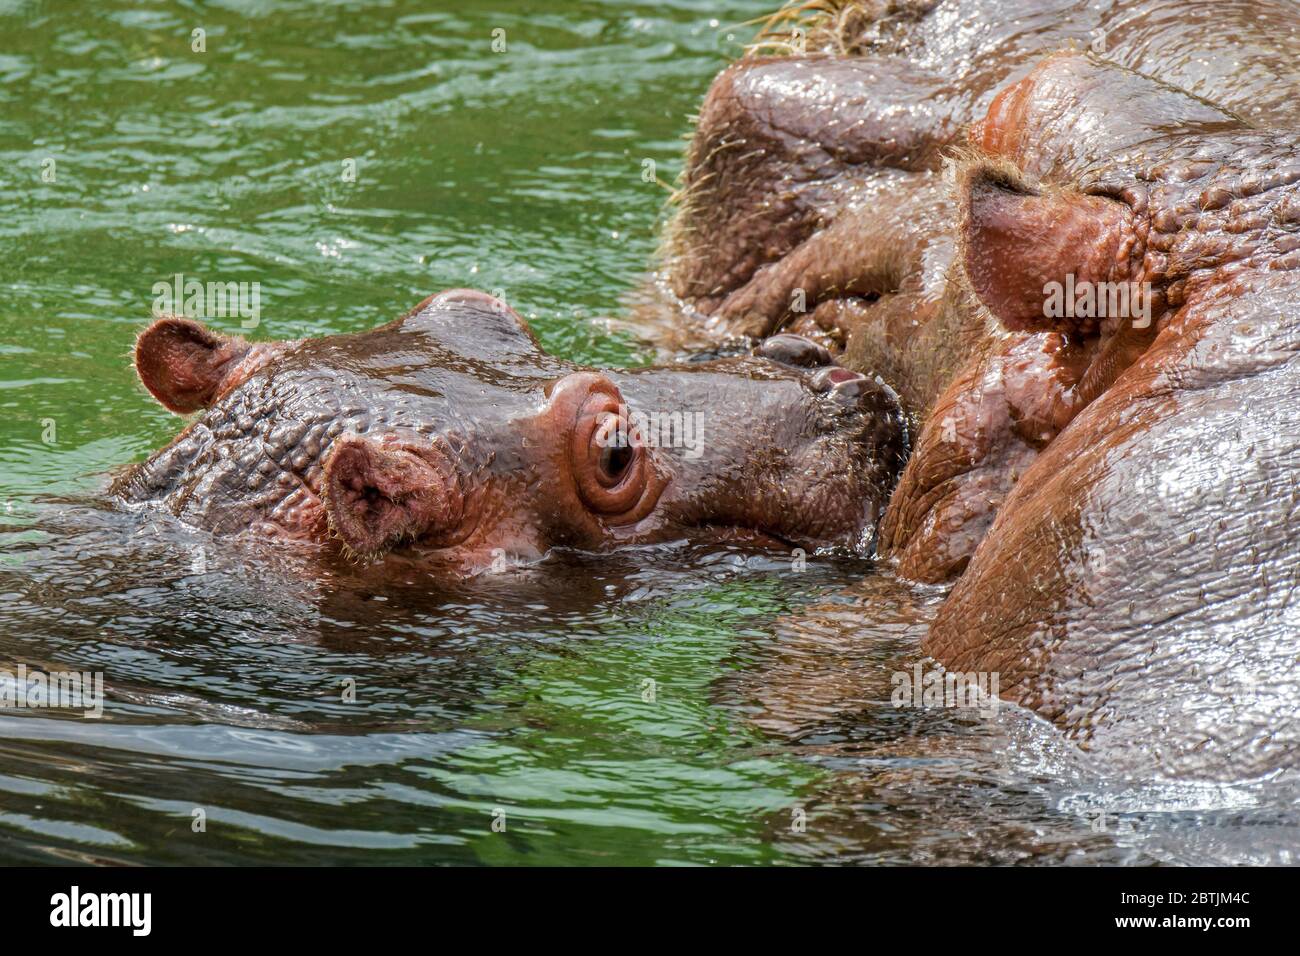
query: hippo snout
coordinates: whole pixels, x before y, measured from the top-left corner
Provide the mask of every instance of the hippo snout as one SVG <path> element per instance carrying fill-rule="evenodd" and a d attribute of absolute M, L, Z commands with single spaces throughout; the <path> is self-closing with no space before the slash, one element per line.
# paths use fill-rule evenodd
<path fill-rule="evenodd" d="M 846 408 L 878 418 L 883 432 L 892 428 L 896 431 L 895 440 L 905 447 L 907 439 L 905 423 L 900 398 L 895 390 L 877 376 L 871 378 L 860 372 L 838 365 L 826 347 L 802 335 L 782 333 L 764 340 L 754 351 L 755 355 L 789 367 L 809 370 L 808 385 L 813 392 L 824 395 Z"/>
<path fill-rule="evenodd" d="M 831 365 L 833 361 L 831 354 L 827 348 L 803 336 L 787 333 L 781 333 L 764 340 L 755 350 L 755 354 L 786 365 L 801 367 L 818 367 Z"/>

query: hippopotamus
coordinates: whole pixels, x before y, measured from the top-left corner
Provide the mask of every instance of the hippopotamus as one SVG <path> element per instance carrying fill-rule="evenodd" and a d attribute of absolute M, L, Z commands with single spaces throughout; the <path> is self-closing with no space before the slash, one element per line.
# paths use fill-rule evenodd
<path fill-rule="evenodd" d="M 1088 747 L 1153 775 L 1243 780 L 1295 766 L 1300 749 L 1296 525 L 1300 492 L 1300 157 L 1294 133 L 1300 113 L 1294 69 L 1300 49 L 1293 3 L 1144 0 L 1120 6 L 1033 0 L 928 0 L 836 5 L 772 39 L 783 55 L 749 55 L 726 69 L 709 89 L 688 154 L 679 209 L 666 234 L 661 304 L 705 337 L 751 343 L 776 332 L 801 331 L 840 353 L 844 364 L 880 375 L 898 390 L 918 440 L 882 519 L 879 550 L 901 577 L 952 586 L 920 647 L 950 670 L 998 672 L 1001 696 L 1037 711 Z"/>
<path fill-rule="evenodd" d="M 117 478 L 111 492 L 128 505 L 158 508 L 206 531 L 312 543 L 354 561 L 416 560 L 438 573 L 469 575 L 503 561 L 535 561 L 554 548 L 595 550 L 717 535 L 771 545 L 870 553 L 884 500 L 906 456 L 907 433 L 896 394 L 873 378 L 836 366 L 824 348 L 794 335 L 772 338 L 749 355 L 668 367 L 598 371 L 547 355 L 521 317 L 497 298 L 467 289 L 432 295 L 402 317 L 371 331 L 286 342 L 247 342 L 183 317 L 161 316 L 139 335 L 134 352 L 139 379 L 164 407 L 179 414 L 201 413 L 171 444 Z"/>

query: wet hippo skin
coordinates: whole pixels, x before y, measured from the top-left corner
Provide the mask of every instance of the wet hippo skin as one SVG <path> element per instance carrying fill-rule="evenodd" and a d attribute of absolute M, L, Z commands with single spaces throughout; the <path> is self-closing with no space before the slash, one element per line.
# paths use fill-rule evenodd
<path fill-rule="evenodd" d="M 1024 77 L 1044 56 L 1066 47 L 1101 49 L 1107 61 L 1208 99 L 1255 124 L 1293 124 L 1297 108 L 1285 78 L 1293 75 L 1300 44 L 1294 5 L 1283 0 L 1140 0 L 1124 4 L 1074 0 L 887 0 L 825 5 L 839 12 L 810 28 L 804 55 L 748 55 L 719 74 L 705 98 L 687 156 L 678 209 L 665 236 L 663 285 L 675 296 L 671 303 L 716 336 L 762 336 L 780 328 L 823 335 L 854 350 L 855 336 L 879 366 L 884 362 L 923 410 L 975 346 L 971 336 L 936 335 L 933 323 L 942 322 L 953 210 L 941 177 L 944 161 L 1002 88 Z M 1079 145 L 1086 152 L 1101 145 L 1093 135 Z"/>
<path fill-rule="evenodd" d="M 547 356 L 520 317 L 498 300 L 479 292 L 455 290 L 428 298 L 404 317 L 372 331 L 297 341 L 249 344 L 180 317 L 161 318 L 142 333 L 134 350 L 139 377 L 161 403 L 177 413 L 203 413 L 172 444 L 116 480 L 112 491 L 126 503 L 159 508 L 216 533 L 251 533 L 322 545 L 354 559 L 375 560 L 394 552 L 454 575 L 482 570 L 499 557 L 530 561 L 557 547 L 591 550 L 712 535 L 784 547 L 835 547 L 870 554 L 880 511 L 906 454 L 906 432 L 896 397 L 888 387 L 832 363 L 826 349 L 794 336 L 776 336 L 749 356 L 672 367 L 597 371 Z"/>
<path fill-rule="evenodd" d="M 1233 779 L 1293 769 L 1300 755 L 1297 531 L 1296 347 L 1300 317 L 1297 121 L 1300 20 L 1294 3 L 996 3 L 951 1 L 839 5 L 810 30 L 806 55 L 746 57 L 726 70 L 710 89 L 688 157 L 682 205 L 666 237 L 664 305 L 713 338 L 754 339 L 783 328 L 806 332 L 896 387 L 920 435 L 881 525 L 881 549 L 905 578 L 955 583 L 922 648 L 951 669 L 1000 672 L 1002 695 L 1033 708 L 1087 745 L 1146 774 Z M 1149 287 L 1143 315 L 1046 315 L 1051 282 Z M 693 252 L 707 234 L 726 252 L 701 263 Z"/>
<path fill-rule="evenodd" d="M 1004 695 L 1029 705 L 1109 753 L 1125 753 L 1167 774 L 1253 777 L 1295 765 L 1300 742 L 1297 714 L 1300 559 L 1298 399 L 1300 395 L 1300 155 L 1293 132 L 1260 128 L 1189 96 L 1083 55 L 1054 56 L 1005 94 L 971 136 L 984 152 L 969 159 L 957 174 L 958 238 L 963 271 L 976 297 L 1004 327 L 1059 339 L 1054 374 L 1019 383 L 1010 423 L 1034 449 L 936 620 L 924 648 L 954 669 L 1000 670 Z M 1042 287 L 1069 274 L 1096 282 L 1139 283 L 1151 289 L 1150 315 L 1075 320 L 1043 317 Z M 1112 146 L 1105 157 L 1085 157 L 1074 143 L 1099 127 Z M 1136 108 L 1105 121 L 1096 103 L 1107 89 Z M 932 444 L 917 455 L 913 477 L 927 468 L 924 455 L 947 454 Z M 906 479 L 899 495 L 924 494 L 924 481 Z M 978 458 L 987 446 L 971 438 L 963 451 Z M 931 536 L 916 523 L 917 541 Z"/>

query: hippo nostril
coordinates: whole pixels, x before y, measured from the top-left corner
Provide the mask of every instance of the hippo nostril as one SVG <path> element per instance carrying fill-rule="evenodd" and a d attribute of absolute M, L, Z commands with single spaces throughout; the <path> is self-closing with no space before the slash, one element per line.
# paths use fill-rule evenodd
<path fill-rule="evenodd" d="M 878 377 L 871 378 L 861 373 L 837 366 L 820 370 L 812 375 L 809 380 L 810 387 L 815 391 L 821 393 L 842 406 L 860 411 L 883 412 L 899 408 L 898 395 Z"/>
<path fill-rule="evenodd" d="M 842 367 L 834 366 L 821 369 L 809 377 L 809 385 L 815 392 L 827 392 L 837 388 L 842 388 L 851 383 L 864 381 L 866 377 L 859 373 Z"/>
<path fill-rule="evenodd" d="M 853 406 L 858 406 L 867 395 L 875 396 L 878 392 L 878 388 L 864 377 L 841 381 L 832 388 L 830 395 L 832 399 L 844 405 Z"/>
<path fill-rule="evenodd" d="M 784 364 L 802 367 L 810 367 L 828 366 L 833 361 L 830 352 L 824 347 L 802 336 L 789 333 L 781 333 L 768 338 L 756 348 L 755 354 Z"/>

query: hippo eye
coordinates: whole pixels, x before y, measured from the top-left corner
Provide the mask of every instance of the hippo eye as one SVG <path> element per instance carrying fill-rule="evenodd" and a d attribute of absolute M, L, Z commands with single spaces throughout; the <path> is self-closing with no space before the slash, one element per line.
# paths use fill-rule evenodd
<path fill-rule="evenodd" d="M 606 505 L 614 506 L 615 494 L 630 478 L 643 453 L 641 435 L 629 421 L 621 407 L 608 408 L 609 400 L 607 396 L 596 396 L 594 403 L 596 407 L 594 418 L 595 426 L 592 431 L 587 458 L 597 485 L 611 495 L 608 501 L 588 501 L 602 511 Z M 604 497 L 598 491 L 595 496 L 599 500 Z"/>
<path fill-rule="evenodd" d="M 602 478 L 614 483 L 621 479 L 633 462 L 635 455 L 634 449 L 626 445 L 620 446 L 609 446 L 602 448 L 598 461 Z"/>
<path fill-rule="evenodd" d="M 578 412 L 571 441 L 571 462 L 576 488 L 583 501 L 591 510 L 606 516 L 624 518 L 634 513 L 642 505 L 652 468 L 648 461 L 641 434 L 630 420 L 618 392 L 593 389 L 583 401 Z"/>

